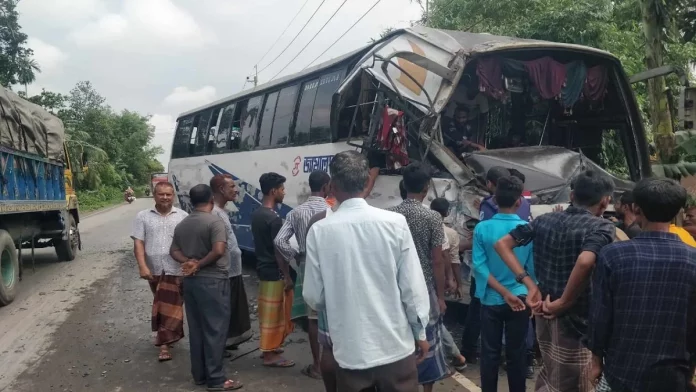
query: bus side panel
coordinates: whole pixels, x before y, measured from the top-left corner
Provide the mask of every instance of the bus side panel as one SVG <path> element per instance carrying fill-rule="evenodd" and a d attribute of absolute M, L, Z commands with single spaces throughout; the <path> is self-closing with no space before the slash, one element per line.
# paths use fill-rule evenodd
<path fill-rule="evenodd" d="M 240 247 L 245 250 L 253 251 L 254 247 L 251 231 L 251 213 L 261 205 L 262 194 L 259 185 L 259 177 L 265 172 L 275 172 L 287 178 L 285 200 L 278 211 L 283 219 L 290 210 L 306 201 L 311 194 L 308 181 L 309 174 L 316 170 L 328 171 L 329 162 L 336 153 L 356 149 L 343 142 L 335 143 L 214 155 L 209 156 L 174 159 L 169 164 L 169 180 L 174 184 L 179 207 L 187 211 L 191 211 L 188 193 L 193 186 L 203 183 L 207 185 L 215 174 L 230 174 L 238 185 L 239 195 L 235 203 L 229 203 L 227 207 Z M 368 202 L 376 207 L 385 208 L 399 204 L 401 200 L 398 186 L 401 176 L 379 176 L 372 193 L 368 198 Z M 457 200 L 458 190 L 454 180 L 442 179 L 434 179 L 436 193 L 431 189 L 426 205 L 436 197 L 446 197 L 453 203 Z"/>
<path fill-rule="evenodd" d="M 263 173 L 274 172 L 287 177 L 285 199 L 278 212 L 283 218 L 291 209 L 306 201 L 311 194 L 308 181 L 309 175 L 314 170 L 328 171 L 329 160 L 338 152 L 356 149 L 344 143 L 330 143 L 297 147 L 262 150 L 176 159 L 171 160 L 169 166 L 169 178 L 174 185 L 180 209 L 191 210 L 188 194 L 191 187 L 201 183 L 208 184 L 214 174 L 231 174 L 237 184 L 240 192 L 236 202 L 228 204 L 227 208 L 241 248 L 252 251 L 254 247 L 251 232 L 251 214 L 261 204 L 262 195 L 259 185 L 259 178 Z"/>

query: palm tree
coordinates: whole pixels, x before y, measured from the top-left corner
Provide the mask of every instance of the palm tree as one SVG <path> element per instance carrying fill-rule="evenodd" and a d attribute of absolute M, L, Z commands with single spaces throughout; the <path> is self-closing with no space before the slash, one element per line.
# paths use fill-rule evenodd
<path fill-rule="evenodd" d="M 20 84 L 24 85 L 25 89 L 25 94 L 27 94 L 27 85 L 33 83 L 36 79 L 36 73 L 40 73 L 41 69 L 35 59 L 25 56 L 19 61 L 18 80 Z"/>

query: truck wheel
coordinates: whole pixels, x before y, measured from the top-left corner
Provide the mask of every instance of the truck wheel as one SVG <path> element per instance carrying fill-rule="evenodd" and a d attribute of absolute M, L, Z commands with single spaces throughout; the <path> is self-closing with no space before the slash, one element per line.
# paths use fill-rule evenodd
<path fill-rule="evenodd" d="M 17 252 L 13 240 L 7 231 L 0 229 L 0 305 L 7 305 L 13 301 L 15 297 L 19 280 L 19 262 Z"/>
<path fill-rule="evenodd" d="M 60 261 L 71 261 L 75 259 L 78 246 L 78 240 L 79 236 L 78 231 L 77 224 L 72 214 L 68 214 L 68 234 L 66 240 L 60 239 L 54 245 L 56 253 Z"/>

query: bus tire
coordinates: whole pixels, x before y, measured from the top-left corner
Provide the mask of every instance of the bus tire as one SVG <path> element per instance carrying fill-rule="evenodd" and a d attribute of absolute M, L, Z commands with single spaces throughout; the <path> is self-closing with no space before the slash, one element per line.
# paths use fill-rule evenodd
<path fill-rule="evenodd" d="M 13 240 L 9 233 L 4 230 L 0 230 L 0 305 L 3 306 L 7 305 L 13 301 L 16 295 L 19 281 L 19 262 L 16 248 Z"/>
<path fill-rule="evenodd" d="M 60 261 L 71 261 L 75 259 L 78 246 L 78 239 L 77 224 L 74 217 L 71 213 L 68 213 L 68 232 L 65 239 L 60 239 L 55 243 L 54 247 L 59 260 Z"/>

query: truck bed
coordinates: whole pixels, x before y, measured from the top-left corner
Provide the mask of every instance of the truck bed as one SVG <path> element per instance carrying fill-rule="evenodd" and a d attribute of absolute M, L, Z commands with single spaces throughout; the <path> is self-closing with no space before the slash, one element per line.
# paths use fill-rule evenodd
<path fill-rule="evenodd" d="M 64 180 L 64 168 L 62 164 L 34 155 L 17 151 L 0 146 L 0 214 L 7 214 L 59 210 L 66 207 L 66 194 Z"/>

